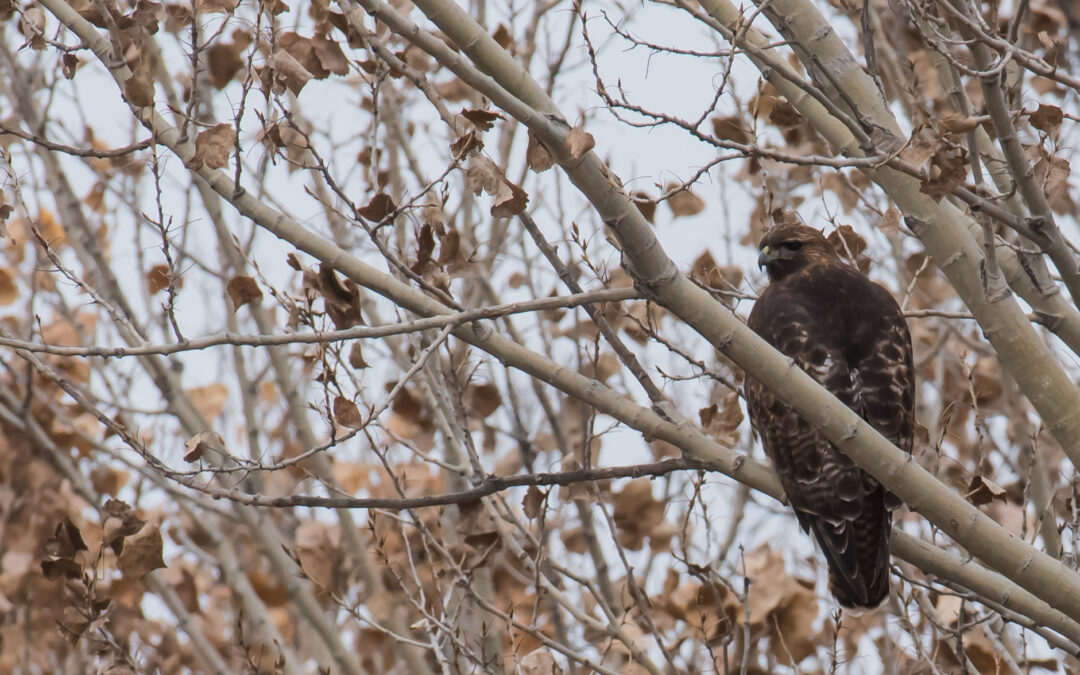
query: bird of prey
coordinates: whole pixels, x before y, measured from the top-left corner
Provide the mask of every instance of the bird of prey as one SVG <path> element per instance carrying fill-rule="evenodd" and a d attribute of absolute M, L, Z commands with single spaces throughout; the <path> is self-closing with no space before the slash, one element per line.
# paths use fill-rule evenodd
<path fill-rule="evenodd" d="M 900 307 L 889 292 L 846 263 L 821 233 L 805 224 L 788 222 L 776 226 L 761 239 L 759 265 L 766 269 L 770 283 L 760 295 L 749 316 L 748 326 L 784 354 L 902 450 L 911 453 L 915 431 L 914 404 L 915 385 L 911 338 Z M 876 607 L 888 595 L 891 510 L 899 506 L 899 500 L 833 446 L 825 436 L 754 379 L 748 378 L 745 389 L 750 417 L 804 531 L 812 532 L 822 549 L 829 567 L 830 591 L 844 607 Z"/>

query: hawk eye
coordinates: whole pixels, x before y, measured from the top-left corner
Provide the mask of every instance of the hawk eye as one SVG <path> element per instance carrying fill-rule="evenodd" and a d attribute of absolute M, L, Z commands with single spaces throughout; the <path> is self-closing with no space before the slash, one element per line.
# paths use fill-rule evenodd
<path fill-rule="evenodd" d="M 792 251 L 799 251 L 802 247 L 803 243 L 799 241 L 792 241 L 783 243 L 783 247 L 788 249 Z"/>

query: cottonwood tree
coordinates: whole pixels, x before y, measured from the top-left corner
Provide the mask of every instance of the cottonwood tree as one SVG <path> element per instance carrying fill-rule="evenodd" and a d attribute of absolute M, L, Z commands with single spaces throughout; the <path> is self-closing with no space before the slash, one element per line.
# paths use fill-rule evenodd
<path fill-rule="evenodd" d="M 531 673 L 1075 671 L 1080 665 L 1080 523 L 1075 466 L 1080 457 L 1078 228 L 1070 169 L 1080 115 L 1080 13 L 1072 2 L 939 0 L 563 2 L 417 0 L 255 1 L 0 0 L 0 142 L 3 238 L 0 401 L 1 669 L 5 672 Z M 910 319 L 919 377 L 919 440 L 910 459 L 743 325 L 763 277 L 753 266 L 756 242 L 773 221 L 795 217 L 825 230 L 841 255 L 893 291 Z M 757 377 L 906 502 L 893 533 L 893 593 L 881 610 L 841 614 L 825 590 L 824 564 L 795 526 L 743 415 L 742 382 Z"/>

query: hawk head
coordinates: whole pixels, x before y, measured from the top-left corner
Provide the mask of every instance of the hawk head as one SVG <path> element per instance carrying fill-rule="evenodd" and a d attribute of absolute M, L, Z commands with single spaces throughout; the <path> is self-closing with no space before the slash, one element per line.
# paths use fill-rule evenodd
<path fill-rule="evenodd" d="M 812 264 L 841 262 L 839 256 L 821 232 L 801 223 L 790 223 L 776 226 L 767 232 L 759 244 L 760 254 L 758 260 L 758 265 L 765 268 L 770 281 L 774 282 Z"/>

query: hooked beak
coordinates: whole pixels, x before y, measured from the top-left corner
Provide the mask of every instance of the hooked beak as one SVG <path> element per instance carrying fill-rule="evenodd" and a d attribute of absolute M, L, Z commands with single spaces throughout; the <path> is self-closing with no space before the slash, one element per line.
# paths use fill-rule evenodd
<path fill-rule="evenodd" d="M 766 245 L 762 249 L 757 261 L 759 269 L 764 267 L 778 259 L 778 256 L 773 253 L 770 246 Z"/>

